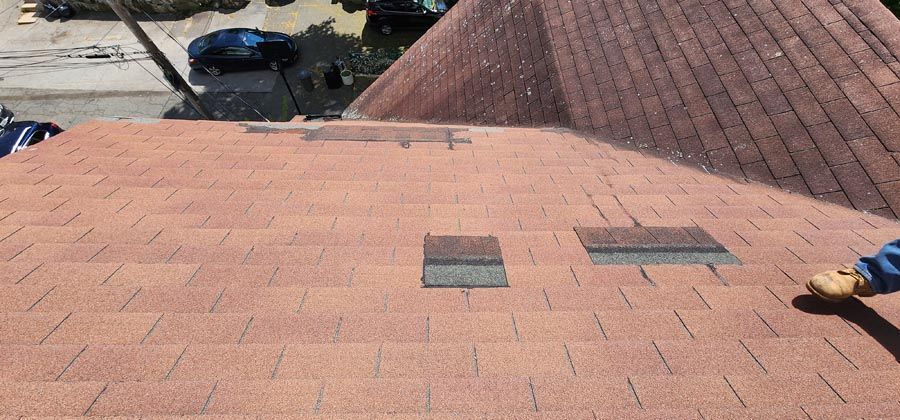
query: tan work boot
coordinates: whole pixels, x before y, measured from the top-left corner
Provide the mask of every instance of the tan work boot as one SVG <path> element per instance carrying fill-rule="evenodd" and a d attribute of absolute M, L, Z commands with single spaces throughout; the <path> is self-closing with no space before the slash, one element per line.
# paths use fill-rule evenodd
<path fill-rule="evenodd" d="M 831 271 L 816 274 L 806 285 L 808 290 L 814 295 L 826 301 L 835 303 L 840 302 L 854 295 L 866 297 L 875 295 L 870 286 L 868 281 L 854 268 L 841 270 Z"/>

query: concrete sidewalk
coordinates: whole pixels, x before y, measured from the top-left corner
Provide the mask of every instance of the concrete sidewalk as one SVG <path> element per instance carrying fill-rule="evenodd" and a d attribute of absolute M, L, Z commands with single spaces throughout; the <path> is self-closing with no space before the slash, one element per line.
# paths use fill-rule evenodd
<path fill-rule="evenodd" d="M 64 125 L 84 121 L 90 117 L 128 115 L 169 118 L 197 118 L 196 114 L 171 93 L 160 72 L 125 26 L 111 13 L 82 13 L 67 21 L 41 19 L 32 25 L 16 25 L 19 0 L 0 0 L 0 39 L 6 40 L 10 51 L 0 63 L 0 101 L 13 109 L 21 119 L 50 119 Z M 205 74 L 188 69 L 186 52 L 181 48 L 197 37 L 214 30 L 231 27 L 245 27 L 284 32 L 295 36 L 301 47 L 301 60 L 286 72 L 305 114 L 339 114 L 368 84 L 360 79 L 356 86 L 332 90 L 325 89 L 319 75 L 316 90 L 308 93 L 298 90 L 297 72 L 302 68 L 315 69 L 326 66 L 338 56 L 368 48 L 402 49 L 414 43 L 421 33 L 400 33 L 387 37 L 365 28 L 365 11 L 326 0 L 300 0 L 284 6 L 268 7 L 263 0 L 253 0 L 244 8 L 233 12 L 205 11 L 183 18 L 161 15 L 149 17 L 137 12 L 134 16 L 218 118 L 237 120 L 289 120 L 297 114 L 284 85 L 276 73 L 266 70 L 226 74 L 219 77 L 222 83 Z M 97 51 L 74 49 L 94 46 L 103 48 L 102 52 L 123 54 L 121 59 L 91 59 L 75 57 Z"/>
<path fill-rule="evenodd" d="M 14 111 L 18 120 L 53 121 L 65 129 L 101 117 L 132 117 L 190 119 L 200 119 L 199 115 L 178 97 L 169 92 L 147 91 L 100 91 L 15 89 L 0 89 L 0 102 Z M 271 93 L 242 93 L 237 95 L 223 92 L 211 92 L 200 94 L 201 100 L 218 120 L 233 121 L 288 121 L 298 114 L 282 82 L 278 81 Z M 369 84 L 361 80 L 354 86 L 331 91 L 320 86 L 314 95 L 294 89 L 303 114 L 339 114 Z"/>
<path fill-rule="evenodd" d="M 42 19 L 31 25 L 5 24 L 0 29 L 0 39 L 6 39 L 17 51 L 61 49 L 52 62 L 44 62 L 45 58 L 28 58 L 16 60 L 0 69 L 0 88 L 33 88 L 37 86 L 51 86 L 55 89 L 71 90 L 124 91 L 154 91 L 165 92 L 169 89 L 157 79 L 162 79 L 161 71 L 141 53 L 143 49 L 126 27 L 114 15 L 107 13 L 83 13 L 68 21 Z M 182 20 L 172 20 L 165 16 L 148 17 L 139 13 L 134 14 L 141 26 L 194 88 L 200 93 L 227 90 L 207 75 L 194 76 L 187 64 L 187 55 L 184 49 L 194 38 L 213 30 L 229 27 L 262 27 L 268 10 L 264 3 L 251 2 L 246 8 L 231 14 L 216 12 L 202 12 Z M 266 71 L 237 74 L 225 75 L 222 79 L 230 89 L 240 92 L 271 92 L 276 75 Z M 108 47 L 107 52 L 117 51 L 125 54 L 124 58 L 104 60 L 66 57 L 71 49 L 90 46 Z M 0 19 L 8 23 L 18 17 L 18 8 L 6 10 Z"/>

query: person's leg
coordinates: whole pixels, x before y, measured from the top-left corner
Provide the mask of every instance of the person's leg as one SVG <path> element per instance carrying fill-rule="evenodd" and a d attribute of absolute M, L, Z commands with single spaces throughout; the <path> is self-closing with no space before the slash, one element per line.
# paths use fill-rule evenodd
<path fill-rule="evenodd" d="M 824 300 L 832 302 L 840 302 L 854 295 L 861 296 L 872 296 L 876 294 L 892 293 L 900 290 L 900 240 L 894 240 L 884 245 L 877 255 L 860 258 L 854 269 L 849 269 L 825 272 L 815 275 L 807 284 L 807 289 L 816 296 Z"/>
<path fill-rule="evenodd" d="M 869 282 L 871 288 L 875 293 L 884 294 L 900 291 L 900 239 L 886 243 L 876 255 L 872 256 L 863 257 L 856 263 L 855 267 Z"/>

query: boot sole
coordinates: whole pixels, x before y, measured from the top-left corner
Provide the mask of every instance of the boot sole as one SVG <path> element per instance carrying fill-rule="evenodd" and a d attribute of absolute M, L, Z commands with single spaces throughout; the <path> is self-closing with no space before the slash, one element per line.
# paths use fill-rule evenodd
<path fill-rule="evenodd" d="M 811 294 L 824 301 L 831 303 L 841 303 L 846 299 L 836 299 L 824 296 L 815 290 L 811 285 L 811 281 L 806 283 L 806 287 Z"/>

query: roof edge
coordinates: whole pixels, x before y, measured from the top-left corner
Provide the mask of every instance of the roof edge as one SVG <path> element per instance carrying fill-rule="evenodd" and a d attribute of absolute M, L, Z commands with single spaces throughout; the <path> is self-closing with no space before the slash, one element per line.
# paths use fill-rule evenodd
<path fill-rule="evenodd" d="M 883 4 L 878 0 L 844 0 L 843 2 L 872 32 L 885 46 L 896 59 L 900 60 L 900 19 L 896 16 Z"/>

